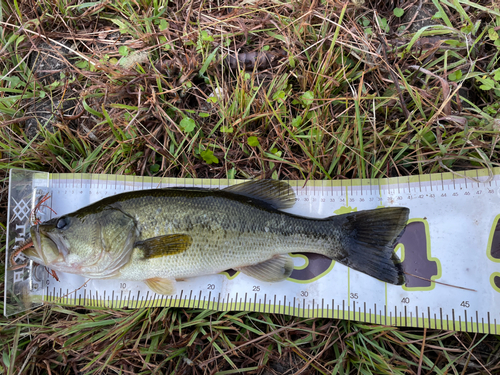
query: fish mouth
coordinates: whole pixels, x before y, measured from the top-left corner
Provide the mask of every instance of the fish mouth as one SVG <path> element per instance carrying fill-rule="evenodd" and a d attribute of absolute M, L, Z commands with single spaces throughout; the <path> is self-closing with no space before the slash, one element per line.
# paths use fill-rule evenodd
<path fill-rule="evenodd" d="M 30 247 L 30 248 L 23 250 L 23 252 L 22 253 L 28 257 L 30 259 L 39 264 L 44 264 L 44 261 L 40 256 L 38 252 L 34 247 Z"/>
<path fill-rule="evenodd" d="M 30 231 L 34 247 L 24 251 L 24 254 L 36 262 L 48 266 L 57 262 L 64 260 L 63 253 L 65 249 L 61 241 L 57 237 L 59 236 L 53 236 L 38 225 L 30 228 Z M 63 249 L 63 252 L 59 251 Z"/>

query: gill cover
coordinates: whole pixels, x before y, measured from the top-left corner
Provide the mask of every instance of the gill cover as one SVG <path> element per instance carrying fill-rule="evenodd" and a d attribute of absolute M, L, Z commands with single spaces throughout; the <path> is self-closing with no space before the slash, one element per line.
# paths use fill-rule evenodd
<path fill-rule="evenodd" d="M 93 265 L 89 265 L 86 269 L 82 269 L 82 274 L 91 278 L 106 278 L 115 277 L 119 272 L 120 268 L 127 264 L 130 259 L 138 234 L 138 230 L 134 219 L 128 215 L 117 209 L 112 208 L 108 208 L 99 213 L 98 225 L 100 229 L 101 249 L 100 255 Z"/>

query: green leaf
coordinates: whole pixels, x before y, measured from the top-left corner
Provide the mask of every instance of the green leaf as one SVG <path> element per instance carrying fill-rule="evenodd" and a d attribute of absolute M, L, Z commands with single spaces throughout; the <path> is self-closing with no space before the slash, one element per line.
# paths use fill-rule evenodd
<path fill-rule="evenodd" d="M 163 44 L 163 49 L 166 51 L 170 50 L 172 48 L 170 44 L 166 43 L 167 41 L 166 37 L 162 35 L 161 34 L 158 38 L 161 44 Z"/>
<path fill-rule="evenodd" d="M 258 138 L 256 136 L 252 136 L 247 139 L 248 146 L 255 147 L 260 145 Z"/>
<path fill-rule="evenodd" d="M 448 78 L 452 81 L 457 81 L 461 79 L 462 78 L 462 74 L 461 70 L 458 70 L 448 75 Z"/>
<path fill-rule="evenodd" d="M 200 155 L 207 164 L 210 164 L 215 163 L 215 164 L 219 163 L 219 162 L 218 158 L 214 156 L 212 151 L 210 150 L 205 150 L 200 152 Z"/>
<path fill-rule="evenodd" d="M 119 103 L 110 103 L 109 106 L 113 108 L 128 109 L 128 110 L 137 111 L 139 110 L 139 107 L 135 106 L 128 105 Z"/>
<path fill-rule="evenodd" d="M 129 48 L 126 46 L 123 45 L 118 48 L 118 52 L 121 53 L 119 54 L 125 57 L 129 55 Z"/>
<path fill-rule="evenodd" d="M 438 19 L 443 18 L 443 16 L 441 12 L 439 11 L 435 13 L 431 18 L 432 19 Z"/>
<path fill-rule="evenodd" d="M 22 16 L 22 12 L 21 12 L 19 7 L 18 4 L 17 0 L 14 0 L 14 5 L 16 9 L 18 15 L 20 19 L 24 18 Z"/>
<path fill-rule="evenodd" d="M 265 32 L 270 36 L 279 40 L 283 42 L 287 42 L 286 41 L 284 36 L 277 33 L 270 31 Z"/>
<path fill-rule="evenodd" d="M 302 117 L 303 116 L 299 115 L 298 116 L 292 119 L 292 126 L 298 128 L 302 123 Z"/>
<path fill-rule="evenodd" d="M 232 127 L 228 126 L 221 126 L 220 131 L 224 133 L 233 133 L 234 131 Z"/>
<path fill-rule="evenodd" d="M 465 47 L 466 45 L 465 43 L 458 40 L 454 40 L 451 39 L 447 40 L 446 40 L 443 42 L 451 46 L 456 47 Z"/>
<path fill-rule="evenodd" d="M 83 70 L 88 70 L 90 69 L 90 65 L 88 61 L 85 60 L 81 60 L 77 62 L 76 61 L 75 66 Z"/>
<path fill-rule="evenodd" d="M 481 20 L 477 20 L 475 24 L 474 23 L 474 28 L 472 33 L 475 35 L 477 34 L 479 29 L 481 25 Z"/>
<path fill-rule="evenodd" d="M 157 173 L 160 169 L 160 165 L 156 164 L 150 166 L 150 171 L 153 173 Z"/>
<path fill-rule="evenodd" d="M 394 8 L 393 12 L 394 16 L 398 17 L 402 17 L 404 13 L 404 10 L 401 8 L 395 7 L 397 8 Z"/>
<path fill-rule="evenodd" d="M 180 124 L 181 128 L 186 132 L 190 132 L 194 130 L 196 127 L 196 122 L 192 119 L 188 117 L 184 117 L 181 121 Z"/>
<path fill-rule="evenodd" d="M 206 30 L 202 30 L 200 33 L 201 39 L 202 41 L 213 42 L 214 40 L 213 36 L 209 35 L 207 31 Z"/>
<path fill-rule="evenodd" d="M 283 90 L 277 91 L 279 92 L 274 93 L 272 99 L 274 100 L 278 100 L 282 102 L 284 102 L 285 97 L 286 99 L 286 94 Z"/>
<path fill-rule="evenodd" d="M 319 129 L 315 128 L 313 130 L 312 128 L 310 132 L 311 136 L 316 137 L 320 136 L 322 133 Z"/>
<path fill-rule="evenodd" d="M 492 28 L 490 28 L 488 32 L 488 35 L 491 40 L 495 41 L 499 39 L 499 36 L 497 32 Z"/>
<path fill-rule="evenodd" d="M 301 98 L 306 105 L 310 105 L 313 103 L 314 99 L 314 95 L 312 91 L 306 91 L 301 97 Z"/>
<path fill-rule="evenodd" d="M 164 19 L 162 19 L 160 20 L 159 29 L 162 31 L 168 28 L 169 27 L 169 23 Z"/>
<path fill-rule="evenodd" d="M 383 31 L 388 32 L 389 32 L 389 28 L 387 19 L 386 18 L 377 16 L 378 21 Z"/>
<path fill-rule="evenodd" d="M 428 142 L 430 144 L 431 144 L 435 141 L 436 137 L 432 131 L 429 131 L 422 135 L 422 138 Z"/>
<path fill-rule="evenodd" d="M 495 86 L 495 81 L 489 78 L 478 78 L 478 80 L 483 84 L 478 87 L 481 89 L 487 91 L 493 89 Z"/>
<path fill-rule="evenodd" d="M 217 52 L 218 52 L 219 46 L 218 47 L 214 49 L 214 50 L 207 58 L 203 64 L 201 70 L 200 68 L 199 74 L 200 76 L 204 74 L 208 68 L 210 63 L 212 62 Z"/>
<path fill-rule="evenodd" d="M 118 19 L 114 18 L 109 18 L 110 21 L 119 26 L 119 30 L 121 34 L 132 34 L 134 31 L 132 27 L 124 22 Z"/>
<path fill-rule="evenodd" d="M 4 350 L 2 354 L 2 359 L 6 367 L 9 368 L 10 366 L 10 357 L 8 353 Z"/>
<path fill-rule="evenodd" d="M 496 70 L 494 76 L 494 80 L 498 82 L 500 82 L 500 68 Z"/>
<path fill-rule="evenodd" d="M 16 89 L 14 88 L 18 87 L 21 82 L 21 78 L 20 80 L 17 76 L 13 76 L 9 77 L 5 76 L 4 78 L 3 76 L 3 80 L 10 82 L 10 88 L 12 89 Z"/>
<path fill-rule="evenodd" d="M 80 10 L 91 7 L 95 6 L 101 3 L 97 1 L 93 1 L 95 2 L 86 2 L 79 5 L 76 5 L 68 7 L 68 9 L 70 9 L 74 8 L 78 10 Z"/>
<path fill-rule="evenodd" d="M 469 24 L 465 26 L 460 29 L 461 32 L 466 33 L 472 33 L 473 29 L 474 29 L 474 25 L 470 24 Z"/>
<path fill-rule="evenodd" d="M 273 154 L 279 157 L 281 157 L 282 153 L 283 152 L 279 151 L 276 147 L 274 148 L 273 148 L 269 151 Z"/>
<path fill-rule="evenodd" d="M 101 113 L 100 113 L 92 108 L 88 105 L 85 98 L 83 99 L 82 100 L 82 104 L 85 110 L 90 113 L 100 118 L 104 118 L 105 116 Z"/>

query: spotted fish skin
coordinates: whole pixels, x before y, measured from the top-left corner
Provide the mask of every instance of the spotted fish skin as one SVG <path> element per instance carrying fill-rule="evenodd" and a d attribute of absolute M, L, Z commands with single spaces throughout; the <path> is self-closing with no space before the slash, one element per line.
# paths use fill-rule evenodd
<path fill-rule="evenodd" d="M 400 285 L 405 281 L 403 268 L 393 249 L 407 222 L 409 209 L 396 207 L 356 212 L 319 219 L 298 216 L 281 211 L 294 205 L 295 197 L 292 189 L 285 182 L 262 180 L 236 185 L 222 190 L 187 188 L 159 189 L 129 192 L 109 197 L 68 215 L 49 221 L 31 229 L 36 251 L 30 256 L 57 270 L 81 274 L 89 277 L 144 281 L 157 293 L 170 294 L 175 291 L 175 280 L 217 273 L 232 268 L 264 281 L 279 281 L 287 278 L 293 270 L 293 262 L 287 253 L 306 252 L 321 254 L 385 282 Z"/>

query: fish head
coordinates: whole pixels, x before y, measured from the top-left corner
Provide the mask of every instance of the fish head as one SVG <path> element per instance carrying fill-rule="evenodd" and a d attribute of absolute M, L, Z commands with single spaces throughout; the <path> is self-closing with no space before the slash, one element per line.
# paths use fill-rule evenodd
<path fill-rule="evenodd" d="M 33 242 L 35 248 L 24 252 L 29 257 L 35 261 L 57 271 L 72 273 L 94 278 L 107 278 L 116 276 L 120 269 L 129 261 L 134 245 L 137 234 L 136 226 L 133 219 L 120 211 L 112 209 L 106 209 L 88 213 L 83 210 L 53 219 L 31 227 L 30 231 Z"/>

